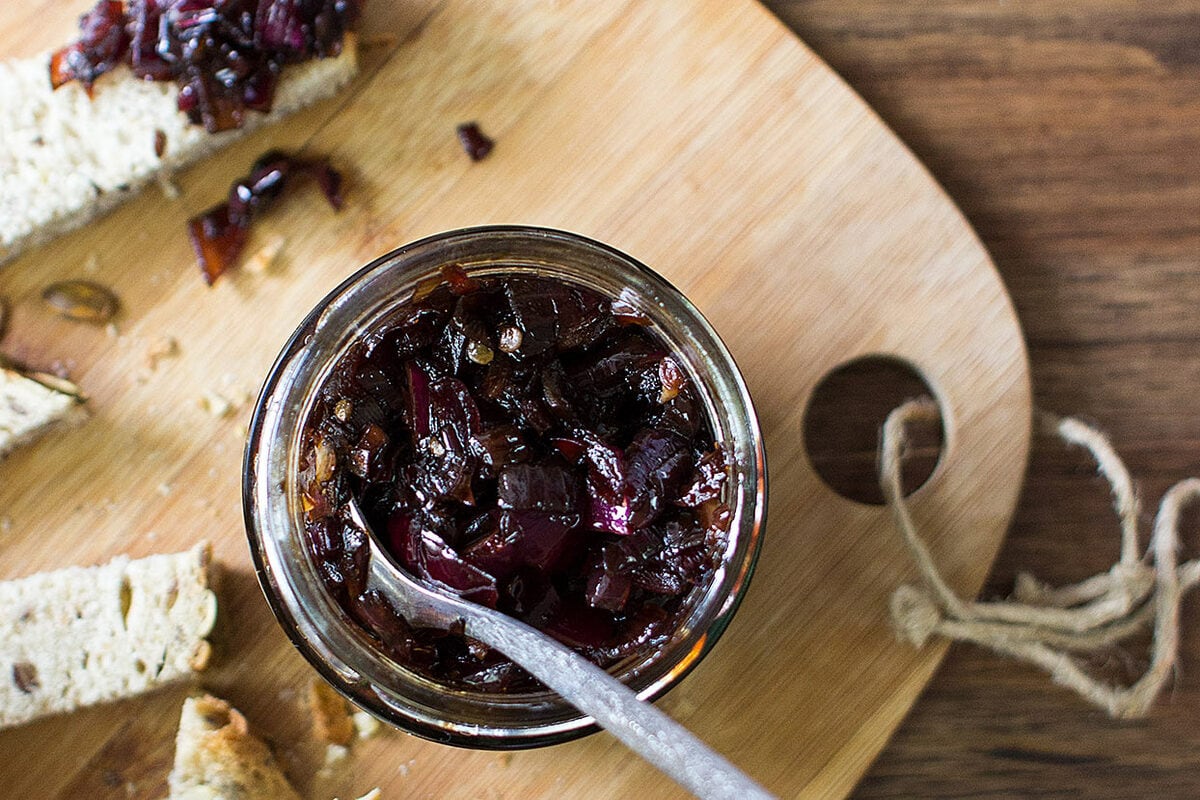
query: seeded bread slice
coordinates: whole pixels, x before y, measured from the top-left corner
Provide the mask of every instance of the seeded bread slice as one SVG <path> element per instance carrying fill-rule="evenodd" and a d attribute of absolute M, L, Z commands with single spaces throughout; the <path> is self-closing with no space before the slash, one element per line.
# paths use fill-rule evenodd
<path fill-rule="evenodd" d="M 32 441 L 53 427 L 76 422 L 84 416 L 81 393 L 72 383 L 47 376 L 40 376 L 40 380 L 0 365 L 0 458 L 17 447 Z"/>
<path fill-rule="evenodd" d="M 216 597 L 208 588 L 209 547 L 203 544 L 183 553 L 152 556 L 134 561 L 122 556 L 103 566 L 87 568 L 75 567 L 0 583 L 0 728 L 17 725 L 36 718 L 138 694 L 187 676 L 207 663 L 210 648 L 205 640 L 215 621 Z"/>
<path fill-rule="evenodd" d="M 245 718 L 225 701 L 207 695 L 186 700 L 183 707 L 177 739 L 174 766 L 169 777 L 169 800 L 301 800 L 288 782 L 267 746 L 250 732 Z"/>
<path fill-rule="evenodd" d="M 280 119 L 337 91 L 357 72 L 356 42 L 348 33 L 340 56 L 315 60 L 286 68 L 280 77 L 271 114 L 248 112 L 242 129 L 212 134 L 193 124 L 177 108 L 178 87 L 173 83 L 138 80 L 126 66 L 98 78 L 91 100 L 76 81 L 52 91 L 48 75 L 49 55 L 0 63 L 0 264 L 16 256 L 19 252 L 82 225 L 119 204 L 155 178 L 198 160 L 252 129 Z M 156 155 L 156 141 L 166 142 L 162 155 Z"/>

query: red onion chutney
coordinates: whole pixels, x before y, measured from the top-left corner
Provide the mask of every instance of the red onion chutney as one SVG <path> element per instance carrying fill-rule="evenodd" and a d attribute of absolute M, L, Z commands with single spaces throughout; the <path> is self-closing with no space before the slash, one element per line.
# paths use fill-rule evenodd
<path fill-rule="evenodd" d="M 350 348 L 321 387 L 306 426 L 300 477 L 307 546 L 332 597 L 396 662 L 442 684 L 485 691 L 512 692 L 534 690 L 538 684 L 501 654 L 455 632 L 411 627 L 379 591 L 367 588 L 368 542 L 345 508 L 352 495 L 395 562 L 427 585 L 509 614 L 563 642 L 602 667 L 655 651 L 669 639 L 687 612 L 687 596 L 710 580 L 726 545 L 731 512 L 722 499 L 729 467 L 695 388 L 664 340 L 626 304 L 564 281 L 522 274 L 474 278 L 449 266 Z"/>
<path fill-rule="evenodd" d="M 134 76 L 144 80 L 175 82 L 179 88 L 177 106 L 194 124 L 203 125 L 210 134 L 241 127 L 247 111 L 270 112 L 282 68 L 316 58 L 337 57 L 342 51 L 345 34 L 356 26 L 364 0 L 100 0 L 80 18 L 80 38 L 52 54 L 48 68 L 52 88 L 78 80 L 91 96 L 95 80 L 123 63 L 129 66 Z M 160 158 L 168 143 L 156 139 Z"/>

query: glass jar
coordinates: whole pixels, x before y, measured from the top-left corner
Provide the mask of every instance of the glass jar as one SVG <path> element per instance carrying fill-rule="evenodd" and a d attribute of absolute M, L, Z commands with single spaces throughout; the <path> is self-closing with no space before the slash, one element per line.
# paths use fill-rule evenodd
<path fill-rule="evenodd" d="M 261 586 L 277 618 L 297 648 L 330 683 L 361 708 L 402 729 L 439 742 L 477 748 L 524 748 L 560 742 L 595 731 L 595 723 L 550 692 L 503 694 L 451 689 L 402 667 L 380 651 L 366 633 L 327 593 L 304 541 L 303 511 L 297 486 L 304 424 L 330 371 L 352 344 L 409 298 L 418 283 L 438 275 L 440 266 L 454 263 L 473 275 L 530 273 L 573 283 L 623 301 L 648 319 L 685 368 L 705 406 L 715 437 L 733 458 L 723 500 L 732 511 L 727 545 L 708 585 L 694 589 L 679 613 L 680 623 L 670 641 L 659 650 L 613 666 L 613 673 L 646 700 L 656 699 L 677 683 L 707 654 L 730 621 L 748 585 L 761 542 L 766 510 L 765 454 L 748 390 L 727 349 L 696 308 L 661 276 L 613 248 L 575 234 L 533 227 L 497 226 L 448 231 L 402 247 L 362 268 L 323 299 L 293 334 L 269 374 L 252 418 L 244 464 L 243 503 L 250 548 Z"/>

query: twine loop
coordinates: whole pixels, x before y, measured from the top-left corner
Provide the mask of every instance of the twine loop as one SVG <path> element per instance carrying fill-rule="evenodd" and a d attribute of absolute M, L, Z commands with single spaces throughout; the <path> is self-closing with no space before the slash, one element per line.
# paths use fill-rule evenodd
<path fill-rule="evenodd" d="M 901 487 L 901 465 L 909 423 L 938 421 L 938 407 L 928 398 L 906 402 L 889 415 L 882 430 L 880 454 L 880 485 L 898 529 L 919 571 L 920 585 L 902 585 L 891 595 L 890 612 L 898 637 L 920 648 L 934 635 L 974 643 L 1041 667 L 1056 681 L 1118 718 L 1143 717 L 1174 671 L 1178 659 L 1180 606 L 1183 593 L 1200 582 L 1200 558 L 1178 564 L 1179 514 L 1188 505 L 1200 499 L 1200 479 L 1190 478 L 1171 486 L 1161 500 L 1147 549 L 1138 553 L 1139 501 L 1126 466 L 1102 432 L 1077 419 L 1038 414 L 1041 428 L 1068 443 L 1086 449 L 1109 484 L 1121 529 L 1121 550 L 1118 562 L 1108 571 L 1067 586 L 1052 587 L 1028 573 L 1018 574 L 1011 599 L 986 602 L 962 599 L 947 585 L 912 519 Z M 1075 656 L 1109 646 L 1147 628 L 1152 628 L 1151 662 L 1143 675 L 1128 688 L 1105 683 L 1086 673 Z"/>

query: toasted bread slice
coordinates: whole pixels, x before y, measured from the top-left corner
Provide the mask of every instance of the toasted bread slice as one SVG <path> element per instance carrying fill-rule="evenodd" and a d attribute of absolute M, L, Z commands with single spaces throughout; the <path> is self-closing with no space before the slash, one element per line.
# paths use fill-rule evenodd
<path fill-rule="evenodd" d="M 25 374 L 0 364 L 0 458 L 17 447 L 31 442 L 52 428 L 77 422 L 85 416 L 82 406 L 83 398 L 77 387 L 70 383 L 50 376 Z"/>
<path fill-rule="evenodd" d="M 174 766 L 169 777 L 169 800 L 301 800 L 288 782 L 266 744 L 250 733 L 245 717 L 225 701 L 206 695 L 186 700 L 183 707 L 177 736 Z"/>
<path fill-rule="evenodd" d="M 73 567 L 0 583 L 0 728 L 16 725 L 45 715 L 66 712 L 98 703 L 132 696 L 185 677 L 206 664 L 210 650 L 205 638 L 214 624 L 217 600 L 208 585 L 208 545 L 200 545 L 188 551 L 133 560 L 122 556 L 105 565 L 89 568 Z"/>
<path fill-rule="evenodd" d="M 340 56 L 314 60 L 286 68 L 280 78 L 271 114 L 248 113 L 243 128 L 210 135 L 177 109 L 178 88 L 174 83 L 139 80 L 124 65 L 97 79 L 92 99 L 76 81 L 52 91 L 48 75 L 49 56 L 0 63 L 0 264 L 35 245 L 77 227 L 118 205 L 154 179 L 200 159 L 250 130 L 279 119 L 331 95 L 347 83 L 357 71 L 356 41 L 347 33 Z M 161 155 L 156 152 L 159 142 L 166 142 Z"/>

